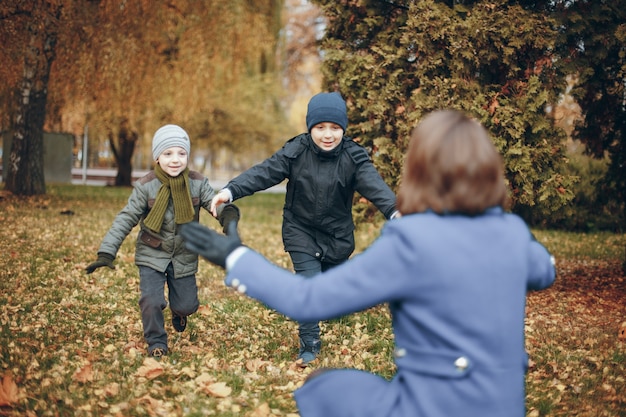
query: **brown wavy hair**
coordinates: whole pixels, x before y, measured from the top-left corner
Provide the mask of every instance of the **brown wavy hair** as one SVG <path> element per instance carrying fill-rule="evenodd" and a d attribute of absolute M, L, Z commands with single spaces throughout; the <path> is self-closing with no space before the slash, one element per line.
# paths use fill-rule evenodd
<path fill-rule="evenodd" d="M 397 198 L 397 208 L 403 214 L 422 212 L 430 209 L 439 214 L 454 213 L 477 215 L 494 206 L 505 207 L 508 203 L 507 189 L 504 179 L 504 167 L 502 158 L 492 142 L 486 129 L 479 123 L 462 112 L 455 110 L 438 110 L 427 115 L 412 132 Z"/>

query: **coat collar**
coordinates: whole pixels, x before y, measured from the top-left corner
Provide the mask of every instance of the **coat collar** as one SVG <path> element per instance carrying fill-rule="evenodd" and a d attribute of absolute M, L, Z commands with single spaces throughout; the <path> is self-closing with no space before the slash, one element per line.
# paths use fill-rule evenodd
<path fill-rule="evenodd" d="M 309 148 L 321 159 L 333 159 L 337 157 L 342 151 L 345 145 L 345 142 L 353 140 L 349 137 L 343 135 L 342 140 L 337 147 L 329 151 L 325 151 L 318 147 L 313 140 L 310 134 L 307 134 L 308 144 Z"/>

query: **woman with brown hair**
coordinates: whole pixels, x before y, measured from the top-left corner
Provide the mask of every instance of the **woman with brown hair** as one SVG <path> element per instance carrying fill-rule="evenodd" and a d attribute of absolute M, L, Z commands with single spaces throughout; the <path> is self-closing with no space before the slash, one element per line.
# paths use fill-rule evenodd
<path fill-rule="evenodd" d="M 425 117 L 412 134 L 397 200 L 402 217 L 386 223 L 379 238 L 364 252 L 343 264 L 309 279 L 298 279 L 242 245 L 234 227 L 226 237 L 195 223 L 184 225 L 182 233 L 190 249 L 227 269 L 226 284 L 284 314 L 298 320 L 324 320 L 363 310 L 382 303 L 389 303 L 396 345 L 394 354 L 397 373 L 391 381 L 364 371 L 341 369 L 315 371 L 294 395 L 302 417 L 348 416 L 449 417 L 523 417 L 525 413 L 525 375 L 528 359 L 524 347 L 524 318 L 526 292 L 550 287 L 555 278 L 554 260 L 548 251 L 536 240 L 522 219 L 503 210 L 507 196 L 502 160 L 484 127 L 458 110 L 436 111 Z"/>

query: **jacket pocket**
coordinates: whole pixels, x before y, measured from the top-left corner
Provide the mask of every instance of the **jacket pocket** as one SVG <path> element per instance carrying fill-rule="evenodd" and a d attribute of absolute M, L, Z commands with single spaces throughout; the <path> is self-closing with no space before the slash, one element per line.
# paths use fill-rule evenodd
<path fill-rule="evenodd" d="M 162 242 L 161 238 L 144 230 L 141 230 L 139 235 L 139 239 L 144 243 L 149 246 L 156 249 L 161 247 Z"/>

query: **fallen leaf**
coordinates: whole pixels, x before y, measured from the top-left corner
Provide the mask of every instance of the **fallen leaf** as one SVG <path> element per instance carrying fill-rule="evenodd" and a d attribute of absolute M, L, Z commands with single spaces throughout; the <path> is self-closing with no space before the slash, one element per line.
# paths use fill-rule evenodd
<path fill-rule="evenodd" d="M 210 315 L 214 313 L 212 308 L 208 305 L 202 305 L 198 308 L 197 313 L 204 315 Z"/>
<path fill-rule="evenodd" d="M 145 359 L 141 367 L 137 370 L 136 375 L 140 377 L 144 377 L 150 379 L 158 378 L 157 377 L 164 373 L 164 368 L 158 361 L 150 357 Z"/>
<path fill-rule="evenodd" d="M 269 406 L 267 403 L 263 403 L 260 405 L 253 411 L 249 414 L 249 417 L 268 417 L 271 415 L 271 411 Z"/>
<path fill-rule="evenodd" d="M 163 416 L 167 415 L 167 410 L 164 406 L 164 401 L 156 399 L 152 397 L 148 394 L 147 394 L 140 398 L 139 397 L 139 402 L 145 405 L 150 416 Z"/>
<path fill-rule="evenodd" d="M 9 373 L 3 377 L 2 382 L 0 386 L 0 406 L 8 406 L 18 401 L 18 397 L 19 391 L 17 386 L 13 380 L 12 374 Z"/>
<path fill-rule="evenodd" d="M 268 361 L 264 361 L 260 359 L 256 358 L 256 359 L 247 360 L 245 366 L 248 371 L 252 372 L 256 372 L 267 366 L 269 363 Z"/>
<path fill-rule="evenodd" d="M 93 369 L 92 364 L 89 362 L 86 364 L 81 368 L 76 371 L 73 375 L 73 380 L 82 383 L 90 382 L 93 381 Z"/>
<path fill-rule="evenodd" d="M 203 391 L 209 395 L 220 398 L 228 397 L 232 393 L 232 389 L 222 382 L 218 382 L 202 387 L 202 391 Z"/>
<path fill-rule="evenodd" d="M 119 393 L 120 385 L 117 383 L 111 383 L 104 388 L 104 394 L 108 397 L 114 397 L 118 395 Z"/>
<path fill-rule="evenodd" d="M 189 377 L 190 378 L 194 378 L 195 376 L 195 372 L 190 367 L 186 366 L 180 370 L 180 373 Z"/>
<path fill-rule="evenodd" d="M 213 382 L 214 378 L 210 375 L 207 373 L 203 373 L 196 378 L 195 379 L 195 383 L 198 385 L 207 385 Z"/>

